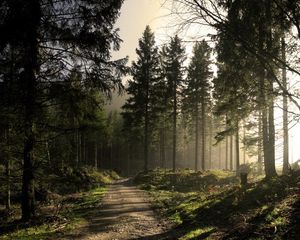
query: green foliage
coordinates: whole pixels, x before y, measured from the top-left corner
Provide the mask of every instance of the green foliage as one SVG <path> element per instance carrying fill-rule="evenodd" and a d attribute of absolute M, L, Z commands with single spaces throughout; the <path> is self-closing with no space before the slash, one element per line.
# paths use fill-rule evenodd
<path fill-rule="evenodd" d="M 300 175 L 299 171 L 288 176 L 270 179 L 269 181 L 261 180 L 254 183 L 250 183 L 247 189 L 240 188 L 235 181 L 229 180 L 231 177 L 231 173 L 224 171 L 207 172 L 199 175 L 199 180 L 198 185 L 206 185 L 204 176 L 213 176 L 228 181 L 226 185 L 219 185 L 219 182 L 214 182 L 206 188 L 200 190 L 195 187 L 195 181 L 189 182 L 189 185 L 182 189 L 170 184 L 166 187 L 165 182 L 168 178 L 164 177 L 172 172 L 157 170 L 151 172 L 139 174 L 135 179 L 142 187 L 150 185 L 149 192 L 154 200 L 154 204 L 161 213 L 177 224 L 182 238 L 178 237 L 178 239 L 242 239 L 245 235 L 249 239 L 295 239 L 299 236 L 297 232 L 297 213 L 300 208 L 299 186 Z M 186 175 L 194 175 L 191 171 L 186 170 L 177 173 L 176 178 L 186 178 Z"/>
<path fill-rule="evenodd" d="M 97 170 L 91 167 L 73 168 L 69 167 L 65 167 L 63 171 L 57 173 L 53 173 L 45 178 L 40 178 L 39 184 L 37 186 L 37 191 L 44 195 L 45 201 L 48 201 L 47 196 L 53 194 L 53 193 L 63 195 L 82 191 L 86 191 L 94 188 L 99 186 L 103 186 L 112 182 L 113 181 L 118 179 L 119 177 L 114 171 L 108 170 Z"/>
<path fill-rule="evenodd" d="M 186 112 L 194 117 L 195 109 L 198 108 L 199 110 L 199 105 L 202 104 L 208 105 L 210 98 L 210 90 L 211 86 L 209 81 L 212 75 L 212 73 L 209 68 L 211 62 L 210 57 L 211 53 L 211 49 L 205 41 L 195 43 L 193 50 L 193 56 L 191 60 L 190 64 L 188 68 L 188 75 L 186 81 L 185 80 L 187 87 L 184 89 L 183 94 L 184 98 L 183 103 L 183 109 L 189 112 Z"/>
<path fill-rule="evenodd" d="M 0 28 L 2 33 L 0 37 L 0 92 L 6 91 L 4 95 L 0 94 L 0 104 L 7 103 L 6 114 L 5 121 L 0 120 L 0 133 L 4 129 L 11 129 L 16 133 L 17 142 L 18 151 L 12 151 L 16 156 L 5 157 L 5 161 L 10 161 L 14 157 L 18 160 L 12 163 L 16 165 L 20 163 L 24 165 L 22 195 L 22 218 L 26 221 L 33 217 L 35 212 L 34 199 L 34 192 L 35 184 L 39 185 L 39 174 L 46 173 L 45 169 L 55 168 L 55 172 L 67 166 L 97 165 L 97 135 L 104 135 L 103 115 L 101 111 L 104 98 L 109 97 L 112 90 L 122 91 L 121 77 L 128 71 L 125 65 L 128 59 L 111 60 L 111 51 L 119 49 L 121 40 L 114 25 L 119 15 L 119 11 L 123 2 L 119 0 L 83 1 L 46 1 L 38 0 L 30 1 L 24 5 L 21 0 L 13 1 L 3 0 L 0 4 L 0 14 L 3 18 L 0 22 Z M 84 174 L 74 172 L 72 176 L 65 176 L 69 179 L 73 178 L 75 184 L 81 181 L 87 183 L 89 178 Z M 93 164 L 89 163 L 91 158 L 87 153 L 88 148 L 94 155 Z"/>
<path fill-rule="evenodd" d="M 148 25 L 142 35 L 142 37 L 139 41 L 139 47 L 136 51 L 138 57 L 137 61 L 132 63 L 131 74 L 132 72 L 133 79 L 129 81 L 127 89 L 126 88 L 129 97 L 123 107 L 123 115 L 126 122 L 125 126 L 129 130 L 138 126 L 145 127 L 146 122 L 153 125 L 156 113 L 155 110 L 158 106 L 156 100 L 158 90 L 156 86 L 160 80 L 161 68 L 160 70 L 158 49 L 155 45 L 155 41 L 154 34 Z"/>
<path fill-rule="evenodd" d="M 44 201 L 40 203 L 40 208 L 39 213 L 35 220 L 27 224 L 22 223 L 18 221 L 14 221 L 17 217 L 16 205 L 14 203 L 10 218 L 5 220 L 0 218 L 0 240 L 13 239 L 55 239 L 66 235 L 72 230 L 87 223 L 87 218 L 94 216 L 98 212 L 94 209 L 101 208 L 102 198 L 106 190 L 104 186 L 120 178 L 113 170 L 98 170 L 91 168 L 82 168 L 78 169 L 66 168 L 63 172 L 56 174 L 52 174 L 44 181 L 40 180 L 38 187 L 40 198 L 43 193 Z M 1 209 L 0 210 L 1 217 L 6 212 Z"/>
<path fill-rule="evenodd" d="M 238 180 L 233 172 L 229 172 L 214 170 L 213 171 L 201 172 L 200 171 L 195 173 L 193 170 L 183 169 L 178 169 L 175 173 L 171 170 L 158 169 L 150 171 L 144 173 L 140 173 L 135 177 L 134 181 L 138 184 L 142 184 L 143 187 L 146 188 L 162 190 L 167 190 L 172 189 L 173 191 L 186 192 L 200 190 L 205 190 L 215 185 L 223 186 L 229 184 L 234 183 L 238 183 Z"/>
<path fill-rule="evenodd" d="M 55 220 L 51 221 L 51 219 L 47 224 L 47 219 L 42 219 L 38 222 L 31 224 L 34 226 L 24 226 L 20 225 L 17 230 L 9 233 L 0 234 L 0 240 L 16 239 L 25 240 L 30 240 L 55 239 L 60 238 L 68 234 L 72 230 L 86 224 L 87 220 L 87 217 L 91 217 L 95 213 L 95 209 L 101 205 L 101 201 L 104 193 L 105 193 L 105 187 L 99 187 L 86 192 L 81 193 L 73 197 L 73 196 L 68 197 L 60 204 L 66 204 L 69 206 L 61 212 L 59 217 Z"/>

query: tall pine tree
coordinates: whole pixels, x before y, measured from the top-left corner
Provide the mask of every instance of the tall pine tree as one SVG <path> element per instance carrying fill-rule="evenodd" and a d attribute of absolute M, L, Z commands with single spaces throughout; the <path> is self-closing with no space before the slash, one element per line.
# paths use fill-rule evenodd
<path fill-rule="evenodd" d="M 189 65 L 188 69 L 188 73 L 186 83 L 187 86 L 183 92 L 184 99 L 183 100 L 183 109 L 192 117 L 195 128 L 195 171 L 198 171 L 199 147 L 199 142 L 200 122 L 201 124 L 201 134 L 202 151 L 201 158 L 201 169 L 205 170 L 206 136 L 206 129 L 207 107 L 209 103 L 210 99 L 210 85 L 209 80 L 212 75 L 212 73 L 209 68 L 211 50 L 207 43 L 203 40 L 204 41 L 198 42 L 194 45 L 193 56 Z"/>
<path fill-rule="evenodd" d="M 133 79 L 129 83 L 127 90 L 129 97 L 123 107 L 124 112 L 123 114 L 127 121 L 130 119 L 134 125 L 143 128 L 143 136 L 144 142 L 143 146 L 144 150 L 144 170 L 148 171 L 148 151 L 151 134 L 151 129 L 153 125 L 153 121 L 157 116 L 155 109 L 156 109 L 156 90 L 158 90 L 157 85 L 161 76 L 161 71 L 160 69 L 158 49 L 155 45 L 155 41 L 154 34 L 147 25 L 142 37 L 139 41 L 139 47 L 136 51 L 138 58 L 132 65 L 132 73 Z"/>
<path fill-rule="evenodd" d="M 124 73 L 124 60 L 114 62 L 110 61 L 112 47 L 118 49 L 120 40 L 117 31 L 114 30 L 113 26 L 119 14 L 119 10 L 123 1 L 117 0 L 81 0 L 61 1 L 43 0 L 15 1 L 5 0 L 0 2 L 0 13 L 1 17 L 0 26 L 0 54 L 10 46 L 13 49 L 18 48 L 18 55 L 22 60 L 18 70 L 18 84 L 21 90 L 18 95 L 22 103 L 21 113 L 23 117 L 21 129 L 24 141 L 23 150 L 22 209 L 22 217 L 25 222 L 35 215 L 34 189 L 35 185 L 35 163 L 39 160 L 35 156 L 34 151 L 37 143 L 40 139 L 39 130 L 45 126 L 45 121 L 40 118 L 47 109 L 47 103 L 56 96 L 49 94 L 49 87 L 54 82 L 63 82 L 68 78 L 67 73 L 76 65 L 81 73 L 86 87 L 99 89 L 108 93 L 113 88 L 121 86 L 120 74 Z"/>
<path fill-rule="evenodd" d="M 172 162 L 173 172 L 176 168 L 177 134 L 177 119 L 179 112 L 178 112 L 180 100 L 179 95 L 183 81 L 184 69 L 183 64 L 186 58 L 185 54 L 185 50 L 183 46 L 180 38 L 176 34 L 176 36 L 172 38 L 169 44 L 165 48 L 163 59 L 163 66 L 165 74 L 167 80 L 168 90 L 168 94 L 170 102 L 170 106 L 172 107 L 172 141 L 173 139 L 172 148 Z"/>

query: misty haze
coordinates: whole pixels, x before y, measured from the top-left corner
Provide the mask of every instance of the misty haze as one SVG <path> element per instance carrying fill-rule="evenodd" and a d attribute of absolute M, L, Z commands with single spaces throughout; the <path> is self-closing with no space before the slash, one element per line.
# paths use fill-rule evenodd
<path fill-rule="evenodd" d="M 300 46 L 300 0 L 70 0 L 1 0 L 0 5 L 0 231 L 0 240 L 80 239 L 85 240 L 126 240 L 257 239 L 261 240 L 276 239 L 300 239 L 300 72 L 299 60 Z"/>

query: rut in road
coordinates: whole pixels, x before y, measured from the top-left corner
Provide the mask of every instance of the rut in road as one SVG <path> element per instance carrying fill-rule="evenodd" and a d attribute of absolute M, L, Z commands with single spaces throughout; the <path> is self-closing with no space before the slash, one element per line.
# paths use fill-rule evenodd
<path fill-rule="evenodd" d="M 165 221 L 159 220 L 151 208 L 147 194 L 143 191 L 131 184 L 130 180 L 127 179 L 116 183 L 109 186 L 108 192 L 104 195 L 103 204 L 100 209 L 94 209 L 100 213 L 95 217 L 89 219 L 89 224 L 77 230 L 75 234 L 71 237 L 66 239 L 99 240 L 115 240 L 144 239 L 154 240 L 157 239 L 177 239 L 170 229 L 170 225 Z"/>

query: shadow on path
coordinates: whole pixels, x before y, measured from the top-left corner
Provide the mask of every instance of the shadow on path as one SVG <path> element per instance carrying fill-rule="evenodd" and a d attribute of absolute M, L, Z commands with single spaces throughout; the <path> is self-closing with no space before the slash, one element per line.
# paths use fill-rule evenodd
<path fill-rule="evenodd" d="M 176 239 L 175 234 L 171 229 L 171 226 L 167 222 L 159 220 L 151 208 L 147 194 L 133 185 L 131 179 L 125 179 L 110 185 L 108 190 L 104 197 L 102 206 L 94 211 L 99 211 L 91 217 L 87 217 L 88 224 L 76 230 L 72 233 L 62 238 L 63 239 L 97 239 L 106 240 L 117 239 L 121 240 L 138 239 Z"/>

